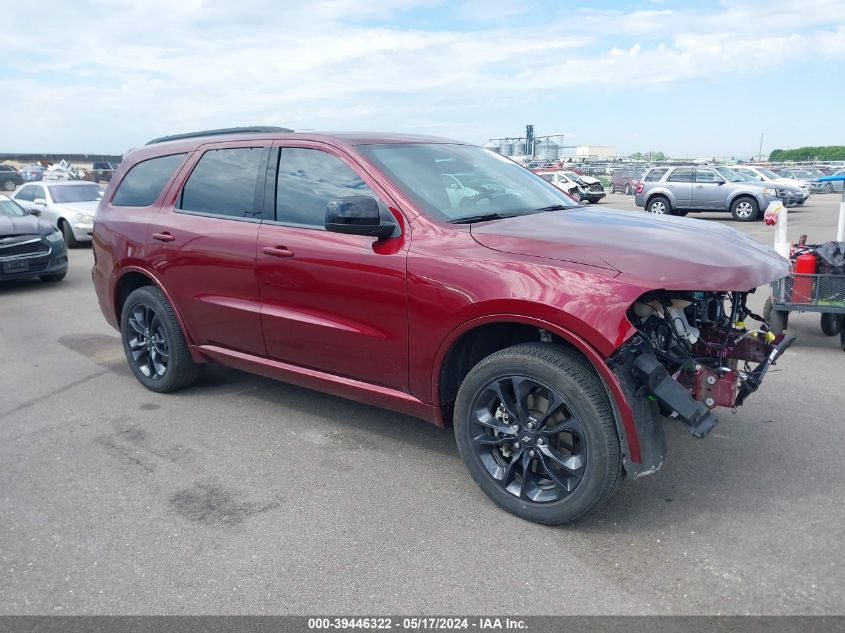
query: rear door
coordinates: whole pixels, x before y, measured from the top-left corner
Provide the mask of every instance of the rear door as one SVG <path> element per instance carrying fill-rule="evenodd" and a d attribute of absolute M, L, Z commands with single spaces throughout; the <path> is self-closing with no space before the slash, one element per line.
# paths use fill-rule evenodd
<path fill-rule="evenodd" d="M 275 205 L 275 219 L 260 226 L 257 268 L 262 298 L 262 323 L 269 358 L 404 391 L 408 389 L 408 325 L 406 279 L 407 227 L 397 237 L 382 239 L 328 232 L 323 228 L 328 201 L 354 195 L 375 197 L 384 214 L 391 214 L 388 195 L 357 163 L 334 148 L 304 142 L 279 144 L 272 157 L 266 206 Z"/>
<path fill-rule="evenodd" d="M 693 189 L 693 199 L 692 208 L 704 210 L 723 210 L 727 209 L 727 200 L 729 188 L 726 184 L 724 178 L 713 169 L 705 168 L 695 168 L 695 183 Z"/>
<path fill-rule="evenodd" d="M 666 180 L 666 187 L 672 193 L 674 200 L 673 204 L 676 208 L 687 209 L 692 208 L 693 196 L 692 191 L 693 187 L 694 173 L 693 168 L 675 168 L 668 176 Z"/>
<path fill-rule="evenodd" d="M 216 346 L 260 356 L 266 353 L 261 328 L 259 288 L 255 270 L 257 236 L 263 213 L 263 190 L 267 161 L 270 150 L 269 142 L 212 143 L 201 147 L 189 160 L 176 182 L 183 183 L 177 195 L 169 195 L 161 209 L 151 220 L 147 239 L 151 266 L 160 276 L 165 287 L 184 320 L 194 344 Z"/>

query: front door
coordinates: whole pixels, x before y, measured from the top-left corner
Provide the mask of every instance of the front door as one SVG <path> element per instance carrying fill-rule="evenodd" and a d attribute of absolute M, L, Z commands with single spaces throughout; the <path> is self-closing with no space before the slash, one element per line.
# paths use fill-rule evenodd
<path fill-rule="evenodd" d="M 256 247 L 263 206 L 263 185 L 270 148 L 242 142 L 206 146 L 190 159 L 179 179 L 185 182 L 180 192 L 150 220 L 147 237 L 151 266 L 161 277 L 195 344 L 216 346 L 262 356 L 266 354 L 261 328 L 259 287 L 256 275 Z M 191 173 L 185 181 L 186 170 Z"/>
<path fill-rule="evenodd" d="M 408 326 L 406 290 L 407 227 L 398 237 L 383 239 L 326 232 L 323 225 L 328 202 L 342 197 L 367 195 L 377 199 L 384 214 L 391 213 L 384 201 L 388 199 L 377 183 L 349 158 L 331 148 L 303 145 L 275 148 L 267 181 L 277 185 L 266 193 L 267 207 L 275 206 L 275 221 L 264 221 L 259 231 L 257 268 L 262 300 L 262 324 L 269 357 L 296 365 L 407 391 L 408 371 Z"/>
<path fill-rule="evenodd" d="M 693 189 L 693 208 L 702 210 L 706 209 L 725 210 L 727 207 L 727 199 L 728 189 L 726 182 L 722 176 L 711 169 L 707 168 L 695 168 L 695 183 Z"/>

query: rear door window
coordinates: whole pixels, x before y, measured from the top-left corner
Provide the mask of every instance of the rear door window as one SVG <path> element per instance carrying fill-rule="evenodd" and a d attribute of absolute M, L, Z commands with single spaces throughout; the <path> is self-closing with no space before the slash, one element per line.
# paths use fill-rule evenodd
<path fill-rule="evenodd" d="M 150 159 L 139 163 L 132 167 L 123 179 L 114 195 L 111 205 L 116 206 L 131 206 L 142 207 L 151 205 L 156 201 L 174 172 L 183 162 L 185 154 L 176 154 Z"/>
<path fill-rule="evenodd" d="M 183 211 L 225 216 L 235 218 L 256 218 L 255 197 L 261 162 L 268 149 L 261 147 L 239 147 L 210 150 L 204 153 L 194 168 L 182 191 L 177 208 Z"/>
<path fill-rule="evenodd" d="M 680 168 L 675 170 L 669 175 L 668 180 L 670 182 L 684 182 L 689 183 L 693 182 L 693 170 L 686 168 Z"/>

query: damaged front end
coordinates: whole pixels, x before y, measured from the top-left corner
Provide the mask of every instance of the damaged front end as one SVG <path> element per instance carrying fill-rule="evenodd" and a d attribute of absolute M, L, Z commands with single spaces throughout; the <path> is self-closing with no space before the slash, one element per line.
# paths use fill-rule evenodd
<path fill-rule="evenodd" d="M 737 408 L 759 387 L 767 371 L 794 341 L 795 336 L 772 333 L 764 319 L 747 308 L 748 292 L 661 291 L 646 292 L 631 307 L 627 316 L 638 331 L 609 360 L 609 365 L 619 379 L 632 410 L 641 446 L 641 464 L 626 464 L 627 473 L 634 478 L 660 469 L 665 451 L 665 440 L 661 418 L 668 417 L 683 423 L 697 439 L 706 436 L 719 421 L 712 410 L 717 407 Z M 761 325 L 755 329 L 745 324 L 748 319 L 758 321 Z"/>

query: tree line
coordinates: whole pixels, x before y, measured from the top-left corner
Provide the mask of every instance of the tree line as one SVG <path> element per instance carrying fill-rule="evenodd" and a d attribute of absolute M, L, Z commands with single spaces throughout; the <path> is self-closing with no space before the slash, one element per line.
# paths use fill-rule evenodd
<path fill-rule="evenodd" d="M 794 149 L 776 149 L 771 152 L 769 156 L 769 161 L 785 161 L 790 160 L 795 161 L 818 160 L 822 161 L 837 160 L 845 160 L 845 146 L 840 145 L 838 146 L 807 146 Z"/>

